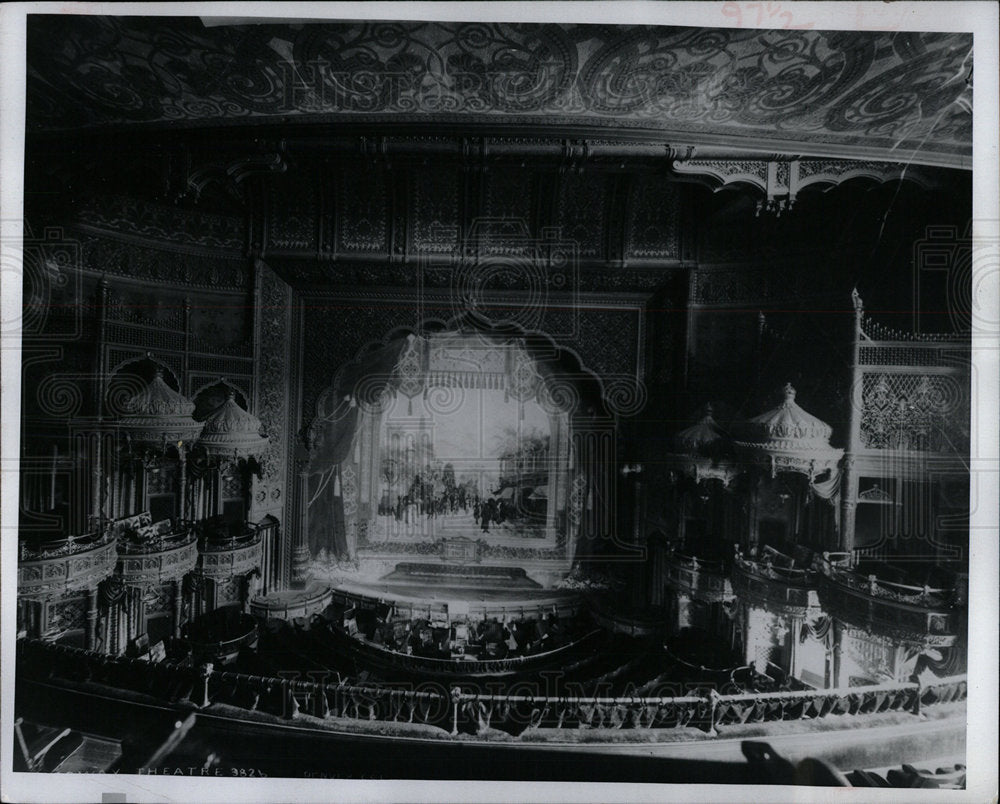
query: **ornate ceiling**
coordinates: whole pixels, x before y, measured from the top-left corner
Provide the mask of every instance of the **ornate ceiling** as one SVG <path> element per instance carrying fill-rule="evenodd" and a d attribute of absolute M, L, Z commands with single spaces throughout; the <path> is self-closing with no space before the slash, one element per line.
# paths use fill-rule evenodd
<path fill-rule="evenodd" d="M 524 129 L 592 138 L 606 131 L 617 140 L 662 141 L 704 157 L 720 150 L 899 161 L 967 168 L 971 165 L 971 35 L 950 33 L 841 32 L 538 24 L 462 24 L 425 22 L 206 24 L 196 18 L 167 18 L 31 15 L 28 28 L 28 126 L 35 131 L 152 127 L 181 123 L 187 126 L 216 126 L 241 121 L 285 125 L 294 122 L 465 126 L 494 131 Z"/>

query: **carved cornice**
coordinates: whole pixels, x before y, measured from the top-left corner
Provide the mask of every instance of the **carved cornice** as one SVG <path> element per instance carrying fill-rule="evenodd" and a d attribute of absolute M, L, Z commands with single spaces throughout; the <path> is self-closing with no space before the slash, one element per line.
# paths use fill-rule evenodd
<path fill-rule="evenodd" d="M 222 252 L 241 255 L 245 248 L 246 233 L 244 220 L 240 216 L 214 214 L 151 201 L 144 201 L 125 195 L 95 195 L 85 198 L 78 208 L 76 225 L 80 230 L 133 243 L 176 252 L 215 256 Z"/>
<path fill-rule="evenodd" d="M 212 291 L 245 290 L 249 279 L 245 259 L 230 252 L 221 251 L 211 256 L 200 250 L 197 254 L 170 246 L 159 241 L 140 243 L 122 236 L 103 232 L 96 234 L 74 228 L 75 239 L 81 249 L 81 272 L 94 276 L 115 275 L 136 283 L 172 286 L 179 288 L 197 287 Z"/>
<path fill-rule="evenodd" d="M 940 182 L 934 172 L 908 163 L 897 162 L 802 159 L 694 159 L 673 163 L 672 168 L 676 174 L 702 177 L 718 189 L 731 185 L 740 185 L 754 188 L 760 195 L 757 205 L 757 212 L 768 211 L 778 214 L 793 209 L 800 192 L 808 187 L 815 185 L 827 190 L 853 179 L 862 178 L 878 183 L 906 179 L 925 189 L 937 186 Z"/>

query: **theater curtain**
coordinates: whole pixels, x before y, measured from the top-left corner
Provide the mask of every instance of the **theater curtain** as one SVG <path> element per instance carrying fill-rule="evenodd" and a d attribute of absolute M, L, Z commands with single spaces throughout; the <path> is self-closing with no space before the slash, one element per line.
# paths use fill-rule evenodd
<path fill-rule="evenodd" d="M 408 341 L 402 338 L 369 353 L 360 360 L 346 366 L 328 397 L 327 409 L 321 411 L 311 429 L 311 442 L 308 475 L 308 544 L 313 557 L 323 550 L 339 557 L 347 557 L 348 546 L 341 480 L 342 464 L 350 455 L 362 416 L 374 411 L 382 395 L 393 387 L 393 372 L 402 350 Z"/>
<path fill-rule="evenodd" d="M 840 469 L 834 469 L 827 480 L 819 482 L 811 481 L 810 486 L 811 492 L 835 506 L 839 502 L 840 496 L 841 473 Z"/>

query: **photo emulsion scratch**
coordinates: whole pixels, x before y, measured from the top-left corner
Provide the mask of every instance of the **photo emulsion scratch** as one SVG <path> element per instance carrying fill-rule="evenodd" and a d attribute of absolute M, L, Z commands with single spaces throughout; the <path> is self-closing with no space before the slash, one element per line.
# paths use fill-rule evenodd
<path fill-rule="evenodd" d="M 183 16 L 27 14 L 22 243 L 20 247 L 20 449 L 15 470 L 19 511 L 4 510 L 4 541 L 16 542 L 16 589 L 4 589 L 16 623 L 8 753 L 18 774 L 111 774 L 134 801 L 164 777 L 213 782 L 280 779 L 650 783 L 966 789 L 971 520 L 977 505 L 973 408 L 978 379 L 972 351 L 980 300 L 973 289 L 972 32 L 824 30 L 810 23 L 807 3 L 714 4 L 714 24 L 771 28 L 538 22 L 445 21 L 267 19 Z"/>

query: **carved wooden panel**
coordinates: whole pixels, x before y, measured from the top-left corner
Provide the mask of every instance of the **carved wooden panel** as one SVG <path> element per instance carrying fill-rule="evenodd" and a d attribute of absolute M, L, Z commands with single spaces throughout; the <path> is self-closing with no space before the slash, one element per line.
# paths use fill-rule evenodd
<path fill-rule="evenodd" d="M 486 189 L 480 225 L 475 235 L 479 238 L 485 252 L 491 254 L 520 255 L 530 253 L 532 245 L 524 241 L 533 237 L 533 191 L 536 177 L 531 172 L 495 169 L 484 174 Z"/>
<path fill-rule="evenodd" d="M 290 354 L 299 345 L 291 343 L 291 290 L 267 265 L 261 265 L 259 275 L 257 336 L 258 340 L 256 368 L 257 376 L 257 395 L 255 411 L 269 440 L 263 463 L 263 477 L 255 485 L 252 505 L 258 514 L 277 509 L 279 513 L 284 504 L 284 486 L 289 459 L 289 450 L 293 447 L 295 438 L 295 419 L 289 405 L 289 388 L 292 380 Z"/>
<path fill-rule="evenodd" d="M 558 205 L 557 223 L 561 230 L 561 239 L 574 241 L 577 245 L 580 257 L 598 257 L 602 255 L 603 247 L 602 239 L 606 226 L 607 180 L 605 176 L 579 173 L 568 173 L 560 178 L 560 195 Z"/>
<path fill-rule="evenodd" d="M 249 356 L 250 352 L 247 317 L 249 312 L 245 305 L 234 303 L 235 300 L 216 300 L 204 299 L 192 305 L 190 311 L 191 349 L 212 354 L 232 354 Z"/>
<path fill-rule="evenodd" d="M 927 452 L 961 453 L 967 451 L 969 446 L 970 391 L 968 378 L 955 374 L 927 374 L 892 372 L 866 372 L 862 379 L 862 399 L 861 436 L 862 446 L 869 449 L 908 450 Z"/>
<path fill-rule="evenodd" d="M 268 211 L 267 242 L 267 251 L 315 251 L 317 247 L 317 236 L 318 204 L 316 196 L 317 186 L 312 182 L 304 182 L 297 176 L 286 173 L 271 177 L 267 184 Z"/>
<path fill-rule="evenodd" d="M 411 200 L 412 234 L 412 250 L 418 253 L 452 253 L 456 247 L 460 222 L 459 209 L 460 175 L 455 169 L 443 166 L 422 167 L 414 171 Z"/>
<path fill-rule="evenodd" d="M 680 255 L 679 216 L 679 193 L 677 187 L 664 176 L 653 173 L 644 173 L 636 176 L 633 180 L 629 202 L 630 215 L 628 221 L 626 244 L 626 258 L 678 259 Z"/>
<path fill-rule="evenodd" d="M 550 333 L 558 343 L 568 346 L 576 351 L 585 367 L 601 377 L 624 376 L 639 376 L 641 372 L 640 337 L 641 313 L 634 309 L 587 309 L 573 310 L 550 307 L 545 311 L 540 328 L 544 332 Z"/>
<path fill-rule="evenodd" d="M 183 332 L 185 324 L 185 295 L 181 292 L 115 283 L 108 289 L 106 310 L 109 321 L 122 322 L 151 328 L 171 330 L 175 332 Z"/>
<path fill-rule="evenodd" d="M 383 254 L 388 251 L 388 200 L 387 179 L 384 171 L 380 169 L 369 169 L 363 164 L 344 168 L 337 174 L 337 252 L 350 253 L 361 253 L 370 252 Z"/>
<path fill-rule="evenodd" d="M 77 221 L 82 227 L 112 236 L 126 236 L 150 241 L 151 245 L 155 245 L 172 250 L 187 248 L 210 255 L 219 251 L 242 252 L 247 232 L 243 216 L 217 214 L 120 195 L 94 195 L 83 198 L 77 212 Z"/>
<path fill-rule="evenodd" d="M 49 604 L 47 611 L 48 617 L 43 630 L 48 631 L 65 631 L 83 629 L 86 625 L 86 596 L 64 596 L 55 600 Z"/>
<path fill-rule="evenodd" d="M 242 257 L 204 256 L 161 248 L 153 248 L 120 241 L 108 236 L 99 236 L 81 232 L 78 237 L 83 256 L 82 263 L 84 269 L 97 273 L 116 274 L 134 279 L 183 286 L 193 286 L 216 290 L 228 289 L 237 290 L 245 288 L 248 278 L 245 261 Z"/>

